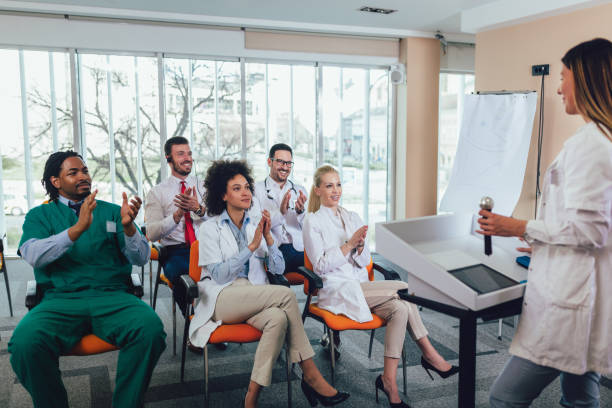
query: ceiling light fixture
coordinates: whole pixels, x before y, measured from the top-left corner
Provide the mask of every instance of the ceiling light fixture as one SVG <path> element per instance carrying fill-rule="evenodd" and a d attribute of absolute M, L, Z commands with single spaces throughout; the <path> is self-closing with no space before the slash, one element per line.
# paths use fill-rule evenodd
<path fill-rule="evenodd" d="M 390 9 L 378 8 L 376 7 L 364 6 L 358 9 L 359 11 L 368 12 L 379 14 L 385 14 L 385 15 L 393 13 L 398 11 L 399 10 Z"/>

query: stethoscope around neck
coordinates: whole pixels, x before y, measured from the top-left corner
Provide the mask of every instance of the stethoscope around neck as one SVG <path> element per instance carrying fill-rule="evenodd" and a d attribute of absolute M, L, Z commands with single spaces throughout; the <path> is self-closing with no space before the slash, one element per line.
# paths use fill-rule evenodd
<path fill-rule="evenodd" d="M 264 187 L 266 190 L 267 199 L 274 200 L 274 196 L 273 198 L 270 194 L 271 189 L 267 187 L 267 176 L 264 180 Z M 295 188 L 294 184 L 291 180 L 287 180 L 288 183 L 290 183 L 291 187 L 289 191 L 293 191 L 297 199 L 298 194 L 297 190 Z"/>

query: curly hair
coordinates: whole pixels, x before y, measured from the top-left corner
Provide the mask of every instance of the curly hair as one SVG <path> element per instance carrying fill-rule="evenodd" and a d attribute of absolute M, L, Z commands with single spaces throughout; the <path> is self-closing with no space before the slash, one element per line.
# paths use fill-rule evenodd
<path fill-rule="evenodd" d="M 49 201 L 55 201 L 58 199 L 59 195 L 58 189 L 52 184 L 51 177 L 59 177 L 60 170 L 62 165 L 65 160 L 71 157 L 78 157 L 83 160 L 82 156 L 76 152 L 71 150 L 59 151 L 50 155 L 45 164 L 43 176 L 41 183 L 49 196 Z"/>
<path fill-rule="evenodd" d="M 211 166 L 208 168 L 204 182 L 206 192 L 204 200 L 208 215 L 213 216 L 220 215 L 226 208 L 226 204 L 223 197 L 227 190 L 227 185 L 230 180 L 238 175 L 242 175 L 247 181 L 252 194 L 254 191 L 254 181 L 251 175 L 251 170 L 245 160 L 217 160 L 212 162 Z"/>

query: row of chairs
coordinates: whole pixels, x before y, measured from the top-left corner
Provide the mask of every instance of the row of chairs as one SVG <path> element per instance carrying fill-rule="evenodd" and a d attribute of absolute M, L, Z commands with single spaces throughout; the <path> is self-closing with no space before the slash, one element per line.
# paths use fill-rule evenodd
<path fill-rule="evenodd" d="M 322 323 L 331 340 L 331 381 L 335 384 L 335 345 L 333 340 L 336 333 L 348 330 L 370 330 L 370 339 L 368 355 L 370 359 L 375 330 L 386 325 L 386 321 L 374 314 L 371 322 L 359 323 L 345 316 L 337 315 L 318 307 L 317 303 L 313 303 L 312 299 L 323 286 L 321 278 L 314 273 L 310 260 L 305 255 L 305 266 L 294 272 L 290 272 L 282 277 L 269 275 L 273 284 L 294 285 L 302 285 L 307 298 L 302 317 L 304 321 L 308 316 Z M 184 380 L 185 361 L 189 327 L 193 314 L 193 304 L 198 295 L 197 283 L 200 279 L 200 268 L 198 264 L 199 252 L 199 243 L 195 240 L 190 249 L 189 274 L 181 277 L 180 284 L 184 285 L 187 296 L 184 310 L 186 310 L 182 345 L 180 379 Z M 263 332 L 245 323 L 240 324 L 222 324 L 212 333 L 208 344 L 229 343 L 250 343 L 259 341 Z M 158 290 L 160 283 L 172 289 L 172 284 L 165 278 L 161 265 L 165 254 L 163 246 L 153 243 L 149 266 L 150 302 L 155 309 Z M 116 346 L 108 343 L 92 334 L 83 337 L 79 343 L 66 355 L 75 355 L 84 356 L 118 350 Z M 28 283 L 29 289 L 26 298 L 26 306 L 30 309 L 40 302 L 41 294 L 35 280 Z M 375 270 L 383 274 L 385 279 L 399 279 L 399 275 L 371 261 L 368 267 L 369 279 L 373 282 Z M 204 376 L 204 394 L 206 406 L 209 401 L 209 384 L 208 349 L 206 345 L 203 350 Z M 286 348 L 288 404 L 291 407 L 291 366 L 287 349 Z M 176 302 L 172 295 L 173 351 L 176 356 Z M 403 351 L 402 362 L 405 394 L 407 392 L 405 355 Z M 132 290 L 135 295 L 143 297 L 142 284 L 133 286 Z M 144 281 L 144 265 L 139 276 L 133 273 L 132 281 Z M 153 260 L 159 262 L 153 287 Z"/>

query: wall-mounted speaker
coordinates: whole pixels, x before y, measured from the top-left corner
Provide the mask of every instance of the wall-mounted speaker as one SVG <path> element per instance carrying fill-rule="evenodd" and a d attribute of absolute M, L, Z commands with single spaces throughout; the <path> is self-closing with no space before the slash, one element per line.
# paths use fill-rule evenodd
<path fill-rule="evenodd" d="M 391 65 L 390 70 L 390 80 L 393 85 L 400 85 L 405 84 L 406 80 L 406 70 L 404 64 L 398 63 L 400 64 L 395 64 Z"/>

